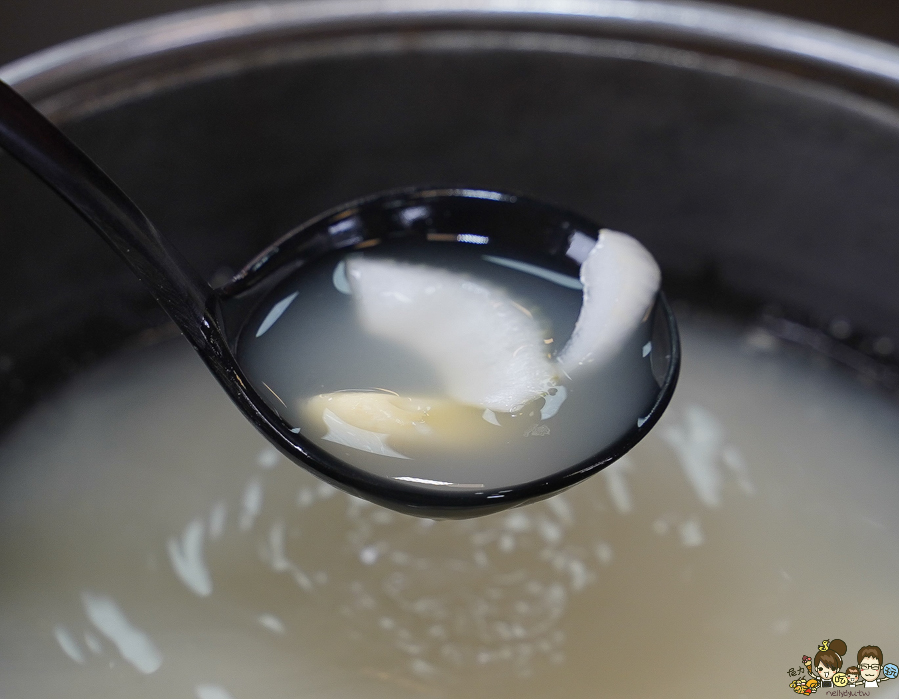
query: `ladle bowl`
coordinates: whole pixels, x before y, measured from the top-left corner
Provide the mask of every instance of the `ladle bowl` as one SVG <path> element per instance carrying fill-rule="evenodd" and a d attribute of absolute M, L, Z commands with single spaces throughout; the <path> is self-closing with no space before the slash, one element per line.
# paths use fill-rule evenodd
<path fill-rule="evenodd" d="M 219 291 L 219 305 L 228 346 L 236 348 L 250 312 L 280 281 L 305 264 L 336 250 L 370 249 L 382 242 L 402 238 L 440 248 L 469 245 L 473 238 L 483 253 L 515 250 L 526 256 L 578 268 L 565 254 L 575 232 L 596 237 L 601 227 L 581 216 L 521 195 L 468 188 L 421 187 L 379 194 L 336 208 L 295 229 L 268 248 Z M 648 358 L 659 390 L 647 414 L 632 416 L 629 429 L 588 459 L 573 464 L 559 463 L 556 472 L 535 480 L 525 478 L 502 485 L 477 488 L 427 486 L 405 483 L 359 468 L 328 453 L 315 444 L 291 431 L 294 426 L 280 417 L 276 403 L 261 396 L 266 392 L 261 386 L 255 395 L 269 408 L 261 411 L 255 424 L 292 459 L 303 464 L 333 484 L 378 503 L 411 514 L 440 518 L 482 515 L 545 498 L 592 475 L 624 455 L 651 430 L 668 405 L 676 385 L 681 360 L 675 316 L 660 291 L 650 323 L 651 351 Z M 420 214 L 410 223 L 403 214 L 410 211 Z"/>

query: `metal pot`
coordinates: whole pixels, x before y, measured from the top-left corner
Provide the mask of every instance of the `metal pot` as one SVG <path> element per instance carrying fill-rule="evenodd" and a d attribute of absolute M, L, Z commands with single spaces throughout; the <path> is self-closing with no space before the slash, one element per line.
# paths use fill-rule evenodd
<path fill-rule="evenodd" d="M 177 14 L 93 35 L 9 65 L 0 74 L 35 102 L 119 180 L 203 272 L 223 275 L 301 220 L 340 202 L 374 191 L 424 182 L 457 183 L 523 191 L 580 211 L 644 240 L 660 259 L 670 283 L 688 293 L 770 303 L 809 314 L 817 323 L 845 317 L 867 337 L 899 337 L 899 278 L 894 274 L 899 204 L 892 187 L 899 169 L 896 105 L 899 100 L 899 51 L 881 43 L 802 23 L 708 6 L 611 0 L 545 6 L 539 2 L 465 2 L 334 2 L 236 5 Z M 35 394 L 71 368 L 164 321 L 140 287 L 73 214 L 4 157 L 0 162 L 0 183 L 7 199 L 2 224 L 12 266 L 0 281 L 6 312 L 1 323 L 3 422 L 9 422 Z"/>
<path fill-rule="evenodd" d="M 265 245 L 313 214 L 371 192 L 421 183 L 460 184 L 523 192 L 570 208 L 641 239 L 660 260 L 671 295 L 696 306 L 763 320 L 774 335 L 812 345 L 892 390 L 894 342 L 899 340 L 899 196 L 899 48 L 822 27 L 709 5 L 631 0 L 434 0 L 331 0 L 324 2 L 249 3 L 203 9 L 136 23 L 59 46 L 1 68 L 0 75 L 33 101 L 109 172 L 206 276 L 223 281 Z M 0 420 L 7 425 L 61 380 L 115 349 L 167 333 L 167 321 L 135 279 L 80 220 L 10 159 L 0 154 L 0 223 L 7 263 L 0 279 Z M 432 690 L 379 675 L 376 667 L 368 674 L 410 694 Z"/>

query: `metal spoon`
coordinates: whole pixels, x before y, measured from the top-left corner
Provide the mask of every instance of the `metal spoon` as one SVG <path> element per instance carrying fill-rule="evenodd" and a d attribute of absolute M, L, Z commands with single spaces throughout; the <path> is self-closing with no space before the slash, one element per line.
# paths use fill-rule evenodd
<path fill-rule="evenodd" d="M 61 132 L 9 86 L 0 81 L 0 145 L 63 197 L 121 256 L 175 322 L 244 415 L 288 458 L 347 492 L 402 512 L 434 518 L 459 518 L 477 516 L 545 498 L 590 476 L 624 455 L 652 428 L 670 401 L 677 379 L 681 357 L 675 319 L 661 291 L 647 322 L 652 341 L 646 344 L 656 387 L 647 413 L 633 416 L 632 426 L 585 460 L 554 466 L 551 474 L 497 487 L 444 487 L 427 479 L 386 477 L 338 458 L 281 416 L 277 403 L 257 389 L 257 383 L 236 357 L 249 321 L 275 288 L 305 264 L 337 251 L 368 247 L 396 234 L 397 230 L 420 241 L 440 240 L 440 244 L 496 241 L 557 262 L 564 257 L 574 235 L 596 235 L 599 227 L 577 215 L 524 197 L 480 190 L 420 188 L 378 195 L 332 210 L 293 230 L 264 251 L 222 289 L 212 289 L 107 175 Z M 426 211 L 426 216 L 408 217 L 408 211 Z"/>

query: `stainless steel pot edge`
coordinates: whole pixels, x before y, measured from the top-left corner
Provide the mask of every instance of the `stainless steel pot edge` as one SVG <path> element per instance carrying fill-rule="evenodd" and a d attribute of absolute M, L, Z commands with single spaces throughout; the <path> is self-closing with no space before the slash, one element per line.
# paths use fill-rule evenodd
<path fill-rule="evenodd" d="M 626 32 L 630 29 L 653 32 L 672 40 L 718 43 L 847 70 L 866 77 L 899 83 L 899 48 L 887 43 L 808 22 L 703 3 L 644 0 L 314 0 L 283 2 L 239 3 L 187 11 L 140 21 L 80 38 L 37 53 L 0 68 L 0 77 L 27 94 L 55 84 L 76 80 L 115 65 L 161 53 L 231 39 L 295 31 L 330 31 L 381 24 L 418 26 L 450 21 L 509 22 L 538 26 L 550 21 L 558 28 L 569 23 L 582 31 Z"/>
<path fill-rule="evenodd" d="M 414 48 L 417 52 L 491 50 L 551 53 L 646 62 L 708 72 L 781 88 L 860 113 L 891 128 L 899 129 L 899 99 L 886 103 L 827 84 L 743 61 L 674 47 L 636 41 L 533 31 L 482 31 L 467 29 L 421 32 L 415 39 Z M 65 81 L 43 82 L 40 97 L 35 102 L 41 111 L 53 121 L 61 123 L 111 109 L 123 103 L 195 82 L 218 78 L 268 66 L 326 58 L 394 54 L 410 50 L 410 43 L 400 30 L 369 34 L 362 33 L 340 37 L 307 37 L 302 41 L 277 42 L 235 55 L 199 57 L 144 74 L 121 73 L 98 88 L 90 81 L 79 83 L 86 89 L 72 88 Z"/>

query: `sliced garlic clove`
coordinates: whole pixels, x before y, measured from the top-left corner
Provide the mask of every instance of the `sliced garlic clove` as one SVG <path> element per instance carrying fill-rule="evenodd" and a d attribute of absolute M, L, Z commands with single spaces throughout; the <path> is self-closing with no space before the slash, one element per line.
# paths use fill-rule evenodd
<path fill-rule="evenodd" d="M 484 419 L 484 410 L 446 399 L 433 399 L 410 397 L 370 391 L 339 391 L 313 397 L 302 406 L 308 422 L 326 430 L 323 439 L 359 450 L 396 458 L 409 458 L 404 452 L 425 444 L 431 447 L 442 444 L 446 447 L 476 446 L 493 436 L 496 423 Z"/>

